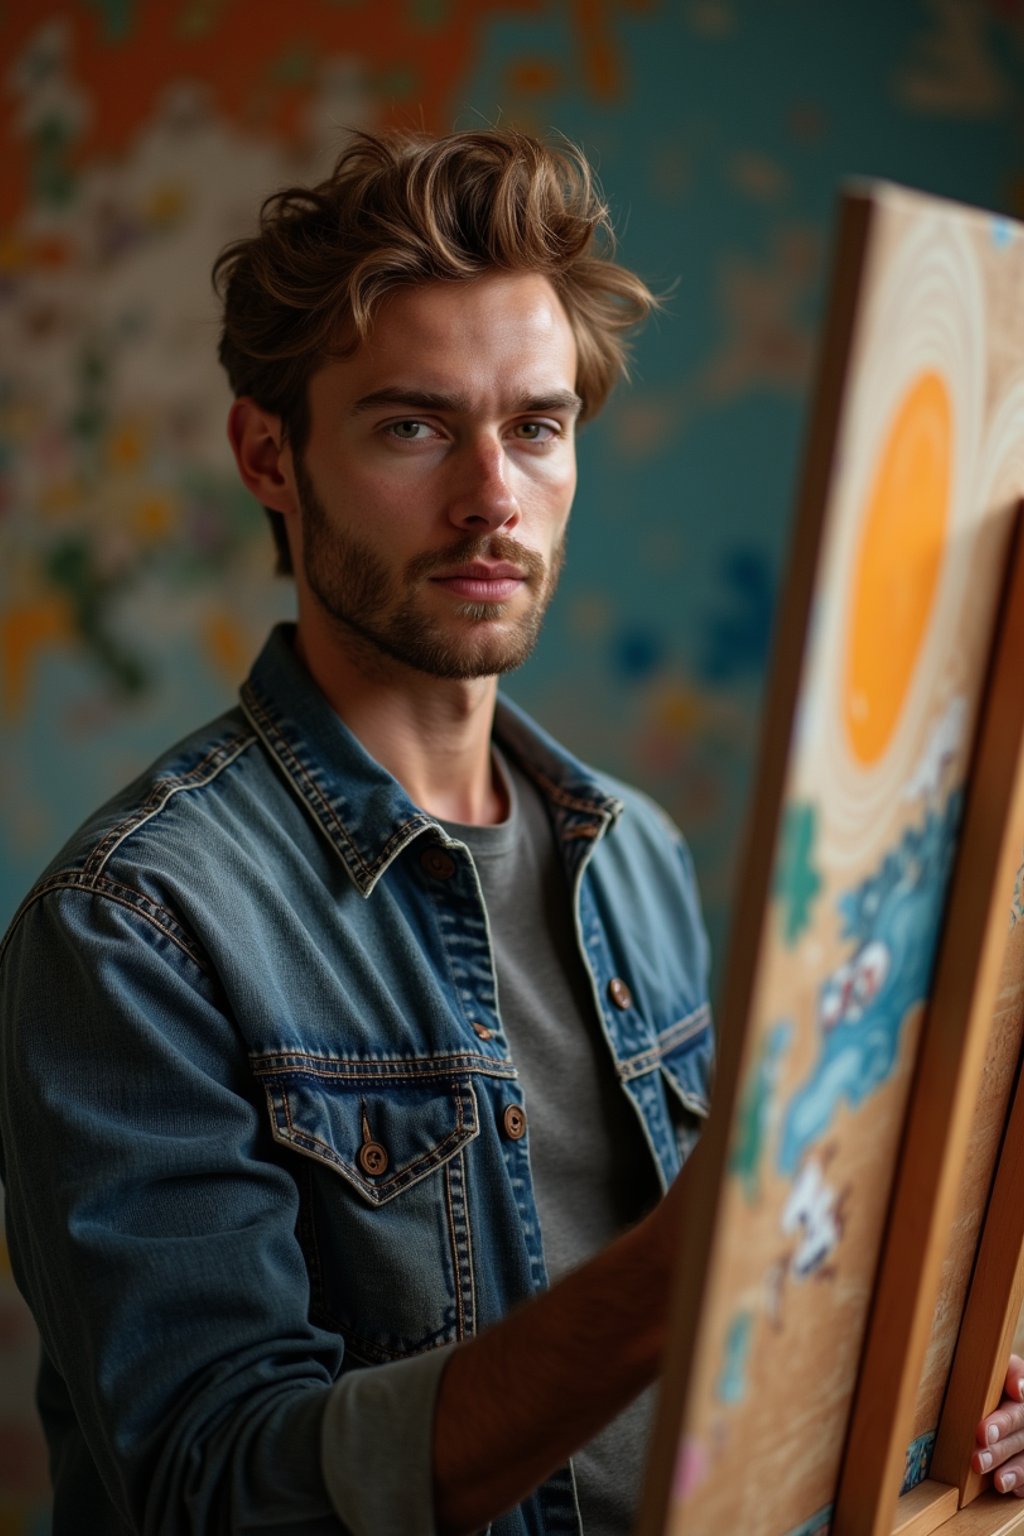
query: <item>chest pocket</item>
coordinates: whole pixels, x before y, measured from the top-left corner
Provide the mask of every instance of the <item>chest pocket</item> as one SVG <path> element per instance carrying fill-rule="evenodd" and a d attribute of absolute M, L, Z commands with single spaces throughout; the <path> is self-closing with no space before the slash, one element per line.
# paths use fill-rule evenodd
<path fill-rule="evenodd" d="M 309 1272 L 313 1321 L 342 1333 L 354 1362 L 377 1363 L 453 1341 L 472 1331 L 472 1244 L 466 1198 L 465 1148 L 480 1133 L 477 1100 L 470 1075 L 431 1074 L 432 1063 L 344 1062 L 291 1055 L 257 1060 L 252 1064 L 263 1087 L 273 1140 L 296 1158 L 287 1160 L 300 1191 L 300 1216 L 297 1231 Z"/>

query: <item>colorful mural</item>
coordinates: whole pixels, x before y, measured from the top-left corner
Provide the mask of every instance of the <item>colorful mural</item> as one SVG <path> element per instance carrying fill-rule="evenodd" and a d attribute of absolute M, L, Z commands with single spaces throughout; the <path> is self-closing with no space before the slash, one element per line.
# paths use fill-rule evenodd
<path fill-rule="evenodd" d="M 274 580 L 263 517 L 238 487 L 222 433 L 228 393 L 213 358 L 217 322 L 207 275 L 220 244 L 250 228 L 260 198 L 278 185 L 325 172 L 347 128 L 391 122 L 439 128 L 501 119 L 579 139 L 595 159 L 622 233 L 622 256 L 668 294 L 665 315 L 640 339 L 632 382 L 581 439 L 581 485 L 566 579 L 537 654 L 509 689 L 584 755 L 651 790 L 689 833 L 717 952 L 722 948 L 790 508 L 836 181 L 847 172 L 876 172 L 1011 213 L 1024 206 L 1024 172 L 1006 123 L 1024 99 L 1024 28 L 1016 7 L 974 0 L 828 8 L 805 0 L 319 0 L 36 0 L 0 9 L 4 170 L 0 189 L 0 926 L 40 867 L 81 817 L 168 741 L 225 704 L 270 621 L 291 609 L 287 588 Z M 8 1274 L 0 1269 L 0 1534 L 43 1530 L 46 1482 L 30 1407 L 34 1344 Z M 797 804 L 780 890 L 794 947 L 822 904 L 818 812 Z M 774 1140 L 783 1125 L 772 1087 L 793 1046 L 781 1022 L 738 1156 L 751 1191 L 776 1171 Z M 848 1029 L 852 1003 L 879 981 L 879 954 L 850 931 L 821 1015 Z M 953 717 L 922 771 L 943 784 L 958 725 Z M 909 423 L 942 412 L 933 385 L 907 388 Z M 868 636 L 847 697 L 874 686 Z"/>

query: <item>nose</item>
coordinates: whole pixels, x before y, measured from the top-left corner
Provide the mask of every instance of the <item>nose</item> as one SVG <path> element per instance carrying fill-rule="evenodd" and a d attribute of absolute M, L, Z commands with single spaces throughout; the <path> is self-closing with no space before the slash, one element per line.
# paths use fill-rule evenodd
<path fill-rule="evenodd" d="M 510 479 L 510 466 L 501 441 L 489 438 L 465 443 L 460 455 L 448 508 L 449 520 L 458 527 L 480 531 L 506 527 L 519 521 L 521 510 Z"/>

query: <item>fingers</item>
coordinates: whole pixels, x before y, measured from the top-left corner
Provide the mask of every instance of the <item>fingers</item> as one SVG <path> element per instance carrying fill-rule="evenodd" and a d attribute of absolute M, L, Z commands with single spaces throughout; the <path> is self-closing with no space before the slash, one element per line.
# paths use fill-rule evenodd
<path fill-rule="evenodd" d="M 976 1441 L 981 1447 L 989 1446 L 1006 1438 L 1024 1428 L 1024 1359 L 1016 1355 L 1011 1355 L 1004 1383 L 1004 1395 L 997 1409 L 983 1419 L 976 1429 Z"/>
<path fill-rule="evenodd" d="M 994 1420 L 1001 1418 L 1002 1414 L 992 1414 L 986 1422 L 989 1424 L 989 1439 L 985 1448 L 975 1451 L 972 1457 L 972 1465 L 981 1473 L 989 1472 L 1003 1465 L 1011 1458 L 1024 1452 L 1024 1418 L 1014 1427 L 1003 1432 L 999 1432 Z"/>
<path fill-rule="evenodd" d="M 1004 1383 L 1004 1396 L 998 1408 L 981 1421 L 976 1430 L 976 1439 L 979 1447 L 972 1456 L 972 1467 L 979 1473 L 993 1473 L 993 1486 L 1000 1492 L 1011 1493 L 1024 1499 L 1024 1357 L 1011 1355 Z"/>
<path fill-rule="evenodd" d="M 997 1444 L 1001 1445 L 1012 1437 L 1024 1431 L 1024 1404 L 1004 1398 L 999 1408 L 982 1420 L 976 1431 L 976 1439 L 980 1447 L 992 1448 Z"/>
<path fill-rule="evenodd" d="M 997 1468 L 993 1476 L 993 1485 L 999 1493 L 1012 1493 L 1016 1497 L 1024 1499 L 1024 1456 L 1016 1456 Z"/>

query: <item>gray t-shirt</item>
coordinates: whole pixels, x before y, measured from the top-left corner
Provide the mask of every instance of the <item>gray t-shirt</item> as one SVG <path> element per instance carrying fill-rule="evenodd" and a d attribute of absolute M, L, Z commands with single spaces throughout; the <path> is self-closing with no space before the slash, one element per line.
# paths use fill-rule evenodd
<path fill-rule="evenodd" d="M 659 1188 L 636 1114 L 616 1080 L 610 1049 L 603 1036 L 589 975 L 579 954 L 564 873 L 545 802 L 531 780 L 506 759 L 498 759 L 509 790 L 510 816 L 495 827 L 443 823 L 447 832 L 470 848 L 484 895 L 496 973 L 499 1009 L 523 1089 L 528 1127 L 528 1148 L 549 1278 L 553 1280 L 586 1260 L 652 1207 Z M 653 1394 L 647 1391 L 574 1458 L 581 1511 L 586 1536 L 624 1536 L 632 1527 L 641 1481 Z"/>

